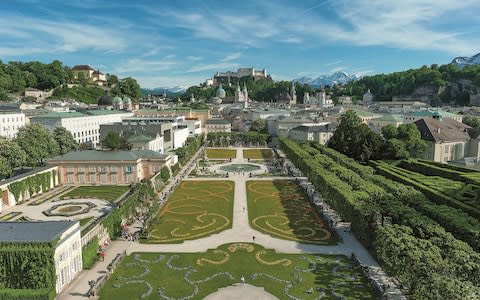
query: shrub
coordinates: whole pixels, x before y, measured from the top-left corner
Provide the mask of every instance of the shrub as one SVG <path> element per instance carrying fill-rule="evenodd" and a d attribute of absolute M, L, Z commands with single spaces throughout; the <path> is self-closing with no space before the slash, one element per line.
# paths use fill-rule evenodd
<path fill-rule="evenodd" d="M 88 244 L 83 247 L 82 252 L 82 257 L 83 269 L 89 269 L 94 265 L 97 260 L 97 254 L 99 246 L 98 243 L 98 238 L 93 238 Z"/>

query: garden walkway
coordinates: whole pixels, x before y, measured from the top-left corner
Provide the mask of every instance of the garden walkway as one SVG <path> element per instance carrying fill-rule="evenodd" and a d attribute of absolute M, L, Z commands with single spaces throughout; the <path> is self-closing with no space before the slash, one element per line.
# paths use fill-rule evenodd
<path fill-rule="evenodd" d="M 56 299 L 82 299 L 88 289 L 88 281 L 95 279 L 103 272 L 110 261 L 108 257 L 113 259 L 117 253 L 125 251 L 129 254 L 135 252 L 204 252 L 209 249 L 214 249 L 223 244 L 238 242 L 253 242 L 255 236 L 255 243 L 259 244 L 266 248 L 273 249 L 280 253 L 295 253 L 336 254 L 345 255 L 350 257 L 352 253 L 356 256 L 360 263 L 373 269 L 375 273 L 372 275 L 388 286 L 394 286 L 375 260 L 349 230 L 349 224 L 339 222 L 335 224 L 334 229 L 342 240 L 336 246 L 304 244 L 293 241 L 278 239 L 255 230 L 250 227 L 248 217 L 246 181 L 253 180 L 294 179 L 287 177 L 256 177 L 252 178 L 238 174 L 234 174 L 227 178 L 196 178 L 183 180 L 231 180 L 235 182 L 233 219 L 232 228 L 204 238 L 185 241 L 180 244 L 143 244 L 131 241 L 113 241 L 111 246 L 107 248 L 107 258 L 104 262 L 96 264 L 92 270 L 84 270 Z M 176 178 L 171 180 L 172 185 L 180 181 L 179 175 L 186 174 L 186 169 L 192 169 L 192 162 L 180 171 Z M 242 159 L 243 153 L 241 147 L 237 152 L 237 158 L 231 161 L 237 163 L 246 163 L 246 159 Z M 222 299 L 232 299 L 230 296 Z"/>

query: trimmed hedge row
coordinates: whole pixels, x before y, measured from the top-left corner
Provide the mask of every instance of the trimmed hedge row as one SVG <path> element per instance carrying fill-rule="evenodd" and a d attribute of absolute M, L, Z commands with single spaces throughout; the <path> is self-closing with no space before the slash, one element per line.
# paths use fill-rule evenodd
<path fill-rule="evenodd" d="M 423 161 L 415 160 L 412 159 L 408 160 L 404 160 L 399 163 L 399 167 L 428 176 L 438 176 L 453 180 L 476 185 L 480 185 L 480 172 L 464 172 L 447 168 L 440 166 L 427 163 Z"/>
<path fill-rule="evenodd" d="M 319 151 L 309 146 L 300 146 L 294 142 L 286 139 L 280 139 L 282 148 L 287 155 L 309 178 L 330 203 L 346 220 L 351 222 L 353 230 L 361 241 L 368 246 L 373 246 L 373 250 L 382 264 L 394 275 L 398 276 L 414 298 L 435 299 L 433 295 L 446 294 L 445 287 L 451 288 L 450 282 L 459 283 L 454 287 L 452 299 L 461 299 L 460 295 L 471 293 L 467 288 L 480 281 L 480 254 L 476 252 L 465 243 L 456 239 L 436 222 L 402 202 L 397 195 L 393 195 L 382 188 L 382 185 L 372 183 L 372 178 L 385 181 L 384 185 L 388 185 L 391 181 L 377 175 L 373 175 L 362 178 L 363 182 L 352 176 L 351 181 L 347 181 L 352 172 L 347 172 L 334 161 L 334 165 L 323 155 L 318 155 Z M 385 237 L 378 234 L 387 227 L 391 228 L 385 216 L 396 226 L 403 226 L 409 230 L 404 235 L 411 243 L 400 240 L 384 242 Z M 415 275 L 417 269 L 428 268 L 424 282 L 420 284 Z M 351 165 L 359 170 L 365 169 L 354 162 L 342 160 L 342 165 Z M 433 253 L 438 253 L 433 260 L 424 262 L 422 257 L 428 257 Z M 362 183 L 355 192 L 350 182 Z M 401 252 L 402 256 L 388 254 L 391 249 Z M 355 228 L 365 229 L 370 228 L 370 233 L 362 230 L 360 236 Z M 366 191 L 380 191 L 376 194 L 372 194 Z M 338 176 L 339 172 L 344 172 L 343 177 Z M 441 274 L 450 274 L 445 277 Z"/>
<path fill-rule="evenodd" d="M 99 250 L 98 238 L 94 238 L 86 245 L 82 248 L 82 259 L 83 269 L 89 269 L 94 265 L 98 258 L 98 248 Z"/>
<path fill-rule="evenodd" d="M 377 172 L 382 175 L 389 178 L 411 186 L 420 191 L 426 196 L 433 201 L 440 204 L 443 204 L 457 208 L 470 215 L 477 218 L 480 218 L 480 210 L 451 197 L 432 188 L 415 180 L 411 179 L 409 176 L 401 174 L 401 171 L 385 163 L 379 162 L 375 162 L 376 166 Z"/>
<path fill-rule="evenodd" d="M 0 288 L 0 300 L 51 300 L 55 299 L 56 295 L 55 289 L 50 290 L 45 288 L 39 289 L 16 289 Z"/>

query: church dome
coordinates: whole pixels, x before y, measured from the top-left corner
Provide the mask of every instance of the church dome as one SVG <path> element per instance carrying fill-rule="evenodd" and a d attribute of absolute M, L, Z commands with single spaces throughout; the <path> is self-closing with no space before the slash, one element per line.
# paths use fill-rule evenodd
<path fill-rule="evenodd" d="M 215 104 L 220 104 L 222 103 L 222 99 L 219 97 L 213 97 L 212 99 L 212 103 Z"/>
<path fill-rule="evenodd" d="M 216 97 L 220 98 L 222 99 L 226 97 L 226 93 L 224 89 L 223 90 L 221 83 L 219 87 L 216 91 Z"/>
<path fill-rule="evenodd" d="M 112 106 L 113 102 L 113 97 L 106 92 L 105 93 L 105 94 L 99 98 L 98 102 L 98 106 Z"/>
<path fill-rule="evenodd" d="M 113 99 L 112 104 L 117 105 L 117 104 L 121 104 L 122 102 L 122 98 L 118 96 L 115 96 Z"/>
<path fill-rule="evenodd" d="M 124 106 L 125 105 L 130 105 L 132 103 L 131 99 L 127 96 L 126 95 L 123 99 Z"/>

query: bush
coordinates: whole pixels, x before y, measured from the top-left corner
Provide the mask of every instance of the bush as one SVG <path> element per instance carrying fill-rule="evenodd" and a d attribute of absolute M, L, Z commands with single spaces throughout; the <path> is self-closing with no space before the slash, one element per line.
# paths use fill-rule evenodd
<path fill-rule="evenodd" d="M 165 166 L 161 168 L 160 173 L 160 177 L 164 183 L 170 178 L 170 171 L 167 166 Z"/>
<path fill-rule="evenodd" d="M 408 197 L 417 197 L 421 200 L 425 197 L 418 193 L 412 193 L 410 188 L 400 184 L 396 184 L 380 176 L 371 174 L 368 169 L 351 160 L 343 159 L 334 152 L 306 145 L 301 146 L 290 140 L 280 138 L 280 144 L 285 153 L 296 166 L 300 168 L 335 210 L 346 220 L 351 222 L 352 229 L 361 242 L 370 247 L 388 272 L 400 278 L 414 299 L 436 299 L 437 295 L 453 295 L 450 299 L 463 299 L 465 295 L 473 295 L 478 288 L 474 286 L 480 279 L 480 255 L 464 242 L 456 239 L 440 225 L 414 208 L 406 205 Z M 409 199 L 412 203 L 418 199 Z M 359 172 L 361 176 L 351 170 Z"/>
<path fill-rule="evenodd" d="M 2 288 L 0 291 L 0 300 L 51 300 L 55 299 L 56 295 L 55 289 L 51 290 L 43 288 L 41 289 L 8 289 Z"/>
<path fill-rule="evenodd" d="M 98 254 L 97 254 L 99 246 L 98 242 L 98 238 L 93 238 L 88 244 L 83 247 L 82 252 L 82 257 L 83 269 L 89 269 L 94 265 L 97 260 L 98 256 Z"/>

